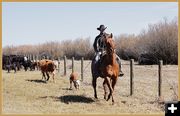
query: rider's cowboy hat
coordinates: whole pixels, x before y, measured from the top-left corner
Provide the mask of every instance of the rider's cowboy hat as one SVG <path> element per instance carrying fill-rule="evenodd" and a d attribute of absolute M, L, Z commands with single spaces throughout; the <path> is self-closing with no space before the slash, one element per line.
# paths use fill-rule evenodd
<path fill-rule="evenodd" d="M 101 26 L 97 28 L 97 30 L 102 31 L 103 31 L 108 27 L 103 26 L 105 25 L 99 25 Z"/>

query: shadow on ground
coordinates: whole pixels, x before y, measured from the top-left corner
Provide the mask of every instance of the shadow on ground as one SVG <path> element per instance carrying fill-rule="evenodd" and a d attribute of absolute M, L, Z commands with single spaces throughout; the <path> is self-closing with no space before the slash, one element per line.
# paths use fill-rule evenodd
<path fill-rule="evenodd" d="M 26 81 L 39 83 L 45 83 L 46 85 L 46 81 L 35 79 L 36 80 L 27 79 Z"/>
<path fill-rule="evenodd" d="M 55 100 L 56 101 L 60 101 L 67 104 L 72 103 L 89 103 L 96 102 L 91 98 L 80 95 L 66 95 L 64 96 L 57 97 L 53 96 L 49 96 L 39 97 L 39 99 L 44 99 L 51 98 Z"/>
<path fill-rule="evenodd" d="M 62 88 L 62 90 L 71 90 L 73 89 L 67 88 Z"/>
<path fill-rule="evenodd" d="M 65 103 L 68 104 L 70 103 L 68 102 L 74 102 L 85 103 L 89 103 L 96 102 L 91 98 L 80 95 L 67 95 L 59 97 L 59 99 L 60 101 Z"/>

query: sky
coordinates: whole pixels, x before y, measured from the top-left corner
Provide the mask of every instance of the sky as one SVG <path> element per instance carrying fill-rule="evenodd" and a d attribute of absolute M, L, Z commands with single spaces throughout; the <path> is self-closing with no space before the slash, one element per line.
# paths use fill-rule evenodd
<path fill-rule="evenodd" d="M 122 34 L 133 34 L 137 35 L 144 29 L 146 30 L 149 24 L 153 24 L 157 23 L 162 20 L 166 17 L 168 21 L 170 21 L 178 17 L 178 3 L 176 2 L 141 2 L 83 2 L 43 2 L 45 3 L 31 2 L 26 3 L 24 2 L 2 2 L 2 46 L 12 45 L 16 46 L 26 44 L 38 44 L 47 42 L 52 41 L 60 41 L 64 40 L 82 38 L 86 38 L 90 37 L 92 42 L 99 33 L 97 29 L 99 25 L 103 24 L 107 27 L 106 32 L 109 33 L 113 33 L 114 36 L 118 36 Z"/>

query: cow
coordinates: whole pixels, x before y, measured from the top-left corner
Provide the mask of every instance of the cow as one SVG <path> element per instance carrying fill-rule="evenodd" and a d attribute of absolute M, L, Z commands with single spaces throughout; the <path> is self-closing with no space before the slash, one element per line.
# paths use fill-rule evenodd
<path fill-rule="evenodd" d="M 37 61 L 33 61 L 32 63 L 31 61 L 30 69 L 31 71 L 37 69 L 38 71 L 38 62 Z"/>
<path fill-rule="evenodd" d="M 2 64 L 3 62 L 3 68 L 4 70 L 8 70 L 8 73 L 10 73 L 10 70 L 14 70 L 14 73 L 16 73 L 17 62 L 14 60 L 15 56 L 16 55 L 3 55 L 3 59 Z"/>
<path fill-rule="evenodd" d="M 70 79 L 69 77 L 70 81 L 70 89 L 72 89 L 72 83 L 74 83 L 74 87 L 77 89 L 79 89 L 80 84 L 80 80 L 78 80 L 78 73 L 74 72 L 73 71 L 70 75 Z"/>
<path fill-rule="evenodd" d="M 154 54 L 148 53 L 144 53 L 146 54 L 140 54 L 139 58 L 138 56 L 138 61 L 139 65 L 149 65 L 158 64 L 158 58 L 156 58 Z"/>
<path fill-rule="evenodd" d="M 57 60 L 53 60 L 55 66 L 58 71 L 59 66 L 58 68 L 58 66 L 60 65 L 60 62 Z"/>
<path fill-rule="evenodd" d="M 38 63 L 38 66 L 40 69 L 42 73 L 42 79 L 46 79 L 44 80 L 48 81 L 50 77 L 49 74 L 50 72 L 52 74 L 53 82 L 55 82 L 54 79 L 54 77 L 56 70 L 54 62 L 52 60 L 42 59 L 44 60 L 40 60 Z M 47 75 L 47 80 L 46 78 Z M 46 73 L 46 77 L 45 75 Z"/>

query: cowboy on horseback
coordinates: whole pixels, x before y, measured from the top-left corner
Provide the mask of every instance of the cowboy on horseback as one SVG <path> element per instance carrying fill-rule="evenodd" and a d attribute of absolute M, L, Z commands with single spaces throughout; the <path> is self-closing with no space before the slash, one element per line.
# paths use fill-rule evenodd
<path fill-rule="evenodd" d="M 106 34 L 105 29 L 108 28 L 103 25 L 99 25 L 101 26 L 96 29 L 100 31 L 100 34 L 97 36 L 96 36 L 93 46 L 96 53 L 95 56 L 95 62 L 97 62 L 102 58 L 100 57 L 104 54 L 105 50 L 105 46 L 106 48 L 104 41 L 105 37 L 107 33 Z M 120 71 L 119 76 L 123 76 L 124 74 L 121 69 L 121 63 L 120 58 L 116 53 L 116 60 L 119 65 L 120 69 Z"/>

